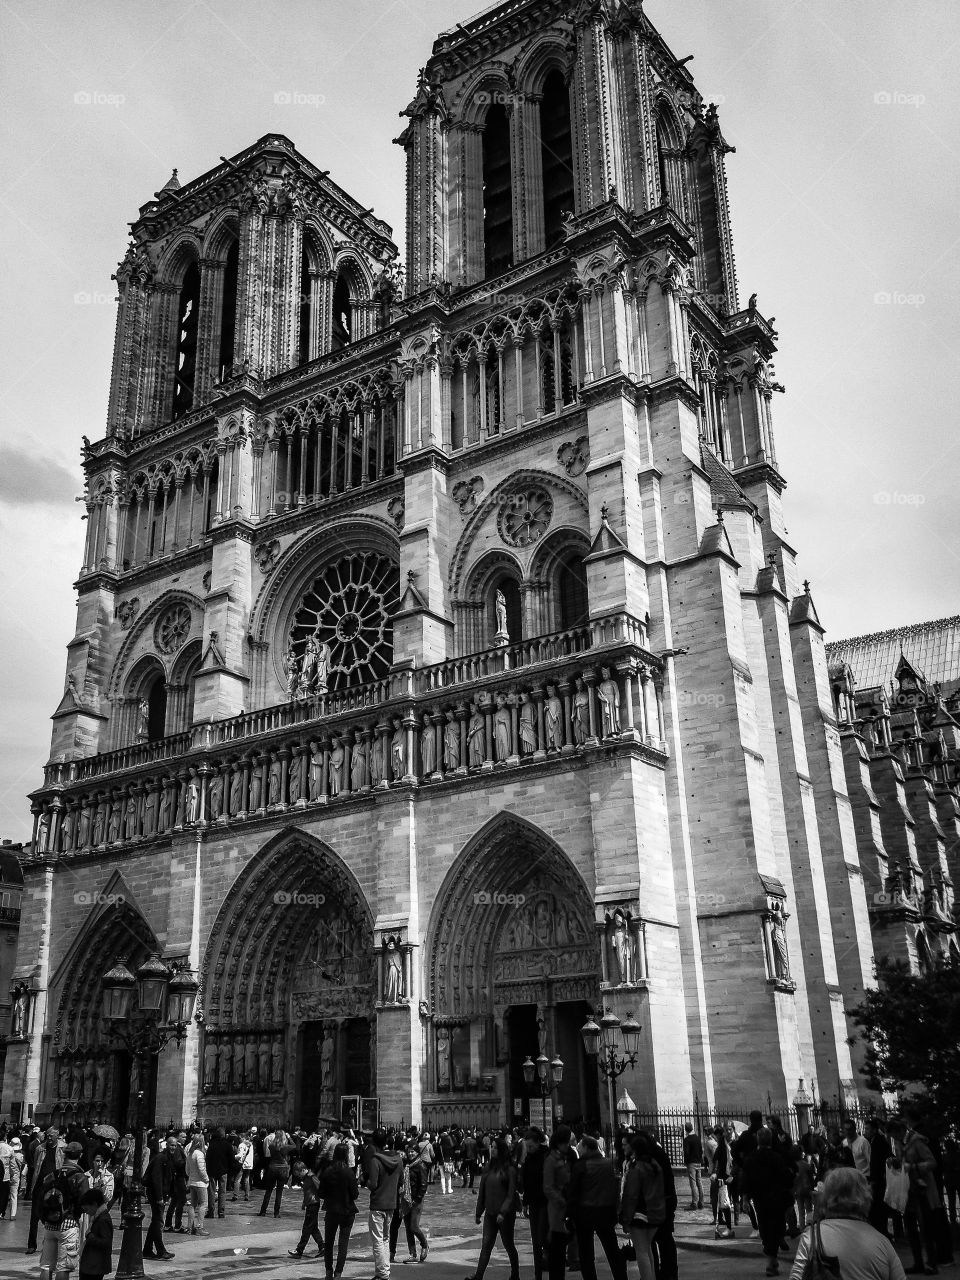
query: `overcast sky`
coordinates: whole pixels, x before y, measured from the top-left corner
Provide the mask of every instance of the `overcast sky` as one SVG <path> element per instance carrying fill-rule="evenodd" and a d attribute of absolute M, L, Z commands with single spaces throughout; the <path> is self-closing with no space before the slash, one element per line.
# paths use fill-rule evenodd
<path fill-rule="evenodd" d="M 787 482 L 787 525 L 830 639 L 958 613 L 957 487 L 960 320 L 960 113 L 957 98 L 960 16 L 955 0 L 648 0 L 647 11 L 679 58 L 695 53 L 691 69 L 704 96 L 719 103 L 722 128 L 737 153 L 727 158 L 741 298 L 753 292 L 782 335 L 776 372 L 788 391 L 773 406 L 779 461 Z M 6 256 L 0 375 L 0 599 L 0 835 L 23 840 L 30 832 L 26 792 L 39 784 L 75 620 L 74 582 L 82 553 L 80 437 L 103 435 L 116 311 L 111 276 L 125 249 L 127 225 L 176 168 L 186 182 L 268 132 L 281 132 L 360 201 L 390 222 L 403 249 L 403 152 L 392 143 L 435 34 L 476 11 L 468 0 L 98 0 L 94 3 L 5 0 L 0 7 L 3 117 L 0 213 Z"/>

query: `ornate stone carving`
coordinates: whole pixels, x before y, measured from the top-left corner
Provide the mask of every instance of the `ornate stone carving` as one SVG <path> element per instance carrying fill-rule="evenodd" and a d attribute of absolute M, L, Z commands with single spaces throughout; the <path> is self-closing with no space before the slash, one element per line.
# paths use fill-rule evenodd
<path fill-rule="evenodd" d="M 136 619 L 139 613 L 140 607 L 139 597 L 133 597 L 117 604 L 115 611 L 115 617 L 123 630 L 128 630 Z"/>
<path fill-rule="evenodd" d="M 468 480 L 461 481 L 454 485 L 452 491 L 452 497 L 457 504 L 461 513 L 465 517 L 471 514 L 476 508 L 481 494 L 484 488 L 484 481 L 482 477 L 476 476 Z"/>
<path fill-rule="evenodd" d="M 255 547 L 254 557 L 262 574 L 266 575 L 272 569 L 280 555 L 281 547 L 278 539 L 272 539 Z"/>
<path fill-rule="evenodd" d="M 579 476 L 585 471 L 590 459 L 589 438 L 585 433 L 573 441 L 564 442 L 559 448 L 557 454 L 558 460 L 570 478 Z"/>
<path fill-rule="evenodd" d="M 552 519 L 554 507 L 553 498 L 546 489 L 538 486 L 532 486 L 524 490 L 513 493 L 505 498 L 498 515 L 498 532 L 503 542 L 512 547 L 525 548 L 540 540 L 549 526 Z"/>
<path fill-rule="evenodd" d="M 404 527 L 405 517 L 405 505 L 404 498 L 400 496 L 395 496 L 389 500 L 387 507 L 387 511 L 390 518 L 399 531 Z"/>
<path fill-rule="evenodd" d="M 191 611 L 187 605 L 180 603 L 171 606 L 162 613 L 155 626 L 154 637 L 157 650 L 164 654 L 172 654 L 182 647 L 190 633 L 192 622 Z"/>

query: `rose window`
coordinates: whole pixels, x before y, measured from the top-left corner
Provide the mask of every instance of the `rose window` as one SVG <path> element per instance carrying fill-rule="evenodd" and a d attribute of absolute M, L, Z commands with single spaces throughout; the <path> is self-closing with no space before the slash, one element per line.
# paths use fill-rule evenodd
<path fill-rule="evenodd" d="M 165 610 L 159 619 L 155 631 L 155 643 L 158 650 L 165 654 L 171 654 L 182 646 L 190 632 L 192 621 L 190 608 L 183 604 L 176 604 Z"/>
<path fill-rule="evenodd" d="M 536 487 L 508 495 L 505 499 L 498 518 L 498 528 L 502 540 L 509 545 L 521 548 L 530 546 L 541 538 L 549 526 L 553 513 L 553 499 L 546 489 Z"/>
<path fill-rule="evenodd" d="M 330 648 L 328 688 L 332 691 L 382 678 L 386 675 L 393 660 L 392 616 L 399 604 L 400 576 L 397 566 L 384 556 L 370 553 L 352 555 L 327 566 L 306 593 L 294 616 L 290 639 L 301 669 L 305 648 L 310 637 Z"/>

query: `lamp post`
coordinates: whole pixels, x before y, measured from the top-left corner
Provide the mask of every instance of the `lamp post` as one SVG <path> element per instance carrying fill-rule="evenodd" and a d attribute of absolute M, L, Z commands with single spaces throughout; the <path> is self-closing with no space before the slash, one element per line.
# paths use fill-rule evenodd
<path fill-rule="evenodd" d="M 143 1085 L 151 1058 L 159 1055 L 172 1038 L 180 1046 L 192 1018 L 199 984 L 189 967 L 170 970 L 155 953 L 132 974 L 121 959 L 102 977 L 103 1015 L 110 1035 L 130 1053 L 136 1073 L 137 1088 L 131 1100 L 135 1138 L 133 1182 L 124 1203 L 122 1217 L 122 1240 L 115 1280 L 133 1280 L 144 1276 L 142 1244 L 142 1187 L 141 1175 L 143 1151 Z M 136 1007 L 132 1002 L 136 992 Z"/>
<path fill-rule="evenodd" d="M 581 1033 L 586 1053 L 596 1060 L 599 1069 L 607 1080 L 609 1113 L 611 1126 L 615 1125 L 617 1116 L 614 1081 L 627 1069 L 636 1065 L 642 1028 L 630 1012 L 622 1022 L 611 1010 L 605 1010 L 598 1025 L 591 1014 L 581 1029 Z"/>
<path fill-rule="evenodd" d="M 545 1119 L 545 1101 L 549 1096 L 552 1102 L 554 1090 L 558 1088 L 562 1081 L 564 1065 L 562 1060 L 557 1053 L 551 1061 L 542 1050 L 535 1061 L 528 1054 L 522 1066 L 524 1079 L 528 1092 L 532 1093 L 535 1085 L 544 1104 L 544 1121 Z"/>

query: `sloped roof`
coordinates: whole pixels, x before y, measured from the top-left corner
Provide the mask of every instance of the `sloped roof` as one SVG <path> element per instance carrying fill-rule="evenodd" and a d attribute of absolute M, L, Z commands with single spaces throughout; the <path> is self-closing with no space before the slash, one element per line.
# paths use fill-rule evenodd
<path fill-rule="evenodd" d="M 960 615 L 828 643 L 826 647 L 829 664 L 847 662 L 851 668 L 858 688 L 888 686 L 893 679 L 902 655 L 931 683 L 939 683 L 946 695 L 960 684 Z"/>
<path fill-rule="evenodd" d="M 712 503 L 715 509 L 745 509 L 755 513 L 757 507 L 747 496 L 732 474 L 710 449 L 705 442 L 701 440 L 701 464 L 708 477 L 711 487 Z"/>

